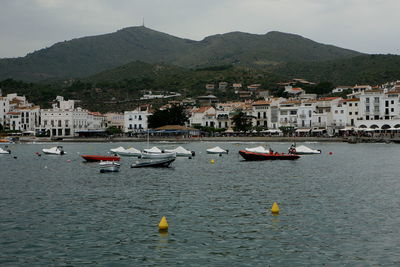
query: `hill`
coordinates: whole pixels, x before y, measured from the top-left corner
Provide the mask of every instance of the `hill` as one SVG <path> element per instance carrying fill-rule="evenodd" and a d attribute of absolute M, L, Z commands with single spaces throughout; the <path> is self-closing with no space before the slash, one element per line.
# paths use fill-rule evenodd
<path fill-rule="evenodd" d="M 390 81 L 394 81 L 400 79 L 400 56 L 394 55 L 363 55 L 346 59 L 326 61 L 324 62 L 308 62 L 298 63 L 294 62 L 282 64 L 269 69 L 271 72 L 284 77 L 301 77 L 316 82 L 320 82 L 329 81 L 336 85 L 344 85 L 365 84 L 378 85 Z"/>
<path fill-rule="evenodd" d="M 149 63 L 164 63 L 189 68 L 197 68 L 215 65 L 232 64 L 240 66 L 262 67 L 287 62 L 320 61 L 348 58 L 360 55 L 359 52 L 349 50 L 329 45 L 321 44 L 297 35 L 278 32 L 271 32 L 261 35 L 238 32 L 234 32 L 206 37 L 201 41 L 195 41 L 179 38 L 143 27 L 129 27 L 116 32 L 97 36 L 85 37 L 57 43 L 51 47 L 36 51 L 24 57 L 16 58 L 0 59 L 0 80 L 8 78 L 19 79 L 27 81 L 40 81 L 57 78 L 70 78 L 83 77 L 120 66 L 133 61 L 141 61 Z"/>

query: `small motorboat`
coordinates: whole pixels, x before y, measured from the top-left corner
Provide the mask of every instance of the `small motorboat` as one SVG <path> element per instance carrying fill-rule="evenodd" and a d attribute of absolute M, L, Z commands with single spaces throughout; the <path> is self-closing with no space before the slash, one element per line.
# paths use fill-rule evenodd
<path fill-rule="evenodd" d="M 133 156 L 137 157 L 141 156 L 141 151 L 134 148 L 133 147 L 126 149 L 122 147 L 117 147 L 119 148 L 111 149 L 110 150 L 110 151 L 121 156 Z"/>
<path fill-rule="evenodd" d="M 171 150 L 166 149 L 165 148 L 164 153 L 176 153 L 176 156 L 179 157 L 190 157 L 195 156 L 195 153 L 196 152 L 187 150 L 181 146 L 180 146 L 175 149 L 169 149 Z"/>
<path fill-rule="evenodd" d="M 143 149 L 144 152 L 149 153 L 154 153 L 159 154 L 157 153 L 162 153 L 162 150 L 156 147 L 152 147 L 152 148 Z"/>
<path fill-rule="evenodd" d="M 312 149 L 308 147 L 303 145 L 297 146 L 292 145 L 289 149 L 290 152 L 301 155 L 319 154 L 321 154 L 321 150 L 318 150 Z"/>
<path fill-rule="evenodd" d="M 135 168 L 150 167 L 155 167 L 160 168 L 165 167 L 163 168 L 169 167 L 172 162 L 175 161 L 175 158 L 169 158 L 165 159 L 157 159 L 145 161 L 137 161 L 131 165 L 131 168 Z"/>
<path fill-rule="evenodd" d="M 210 154 L 228 154 L 229 150 L 225 150 L 221 148 L 218 146 L 215 147 L 210 149 L 207 149 L 207 153 Z"/>
<path fill-rule="evenodd" d="M 82 158 L 89 162 L 109 161 L 120 161 L 120 157 L 118 156 L 111 156 L 93 155 L 81 155 Z"/>
<path fill-rule="evenodd" d="M 6 145 L 5 149 L 1 148 L 0 149 L 0 154 L 11 154 L 11 152 Z"/>
<path fill-rule="evenodd" d="M 157 153 L 153 153 L 143 152 L 140 158 L 147 159 L 165 159 L 176 158 L 176 153 L 174 152 L 169 152 L 161 153 L 163 152 Z"/>
<path fill-rule="evenodd" d="M 99 163 L 100 167 L 100 171 L 101 173 L 110 172 L 119 172 L 120 168 L 120 164 L 115 161 L 102 161 Z"/>
<path fill-rule="evenodd" d="M 239 153 L 245 160 L 252 161 L 271 160 L 293 160 L 298 159 L 301 157 L 299 155 L 295 154 L 288 154 L 275 152 L 265 153 L 250 152 L 245 150 L 240 150 Z"/>
<path fill-rule="evenodd" d="M 55 146 L 57 147 L 53 147 L 48 149 L 42 149 L 43 153 L 53 155 L 63 155 L 67 153 L 64 151 L 62 146 Z"/>

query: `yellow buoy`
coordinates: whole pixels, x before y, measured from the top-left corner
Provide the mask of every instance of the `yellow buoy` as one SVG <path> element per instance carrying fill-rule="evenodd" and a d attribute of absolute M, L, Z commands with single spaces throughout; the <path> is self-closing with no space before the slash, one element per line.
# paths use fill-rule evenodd
<path fill-rule="evenodd" d="M 212 158 L 210 161 L 211 164 L 214 164 L 215 162 L 214 158 L 213 160 Z"/>
<path fill-rule="evenodd" d="M 271 211 L 273 214 L 279 214 L 279 210 L 280 212 L 278 204 L 275 202 L 274 202 L 272 206 Z"/>
<path fill-rule="evenodd" d="M 168 224 L 167 220 L 165 216 L 163 216 L 159 224 L 159 230 L 162 231 L 167 231 L 168 229 Z"/>

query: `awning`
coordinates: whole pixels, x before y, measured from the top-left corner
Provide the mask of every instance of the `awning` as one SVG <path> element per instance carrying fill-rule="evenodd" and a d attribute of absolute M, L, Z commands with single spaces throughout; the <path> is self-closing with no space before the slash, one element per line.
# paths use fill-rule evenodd
<path fill-rule="evenodd" d="M 295 132 L 310 132 L 311 129 L 307 128 L 303 128 L 299 129 L 296 129 Z"/>
<path fill-rule="evenodd" d="M 357 128 L 353 127 L 346 127 L 342 129 L 339 129 L 339 131 L 348 131 L 357 130 Z"/>
<path fill-rule="evenodd" d="M 312 132 L 321 132 L 325 131 L 325 129 L 313 129 Z"/>

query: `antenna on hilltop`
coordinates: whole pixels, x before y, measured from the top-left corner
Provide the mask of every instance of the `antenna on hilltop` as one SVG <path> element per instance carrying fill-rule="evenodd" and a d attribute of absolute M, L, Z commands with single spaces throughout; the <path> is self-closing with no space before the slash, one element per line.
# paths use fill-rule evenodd
<path fill-rule="evenodd" d="M 144 16 L 142 22 L 142 27 L 145 27 L 145 23 Z"/>

